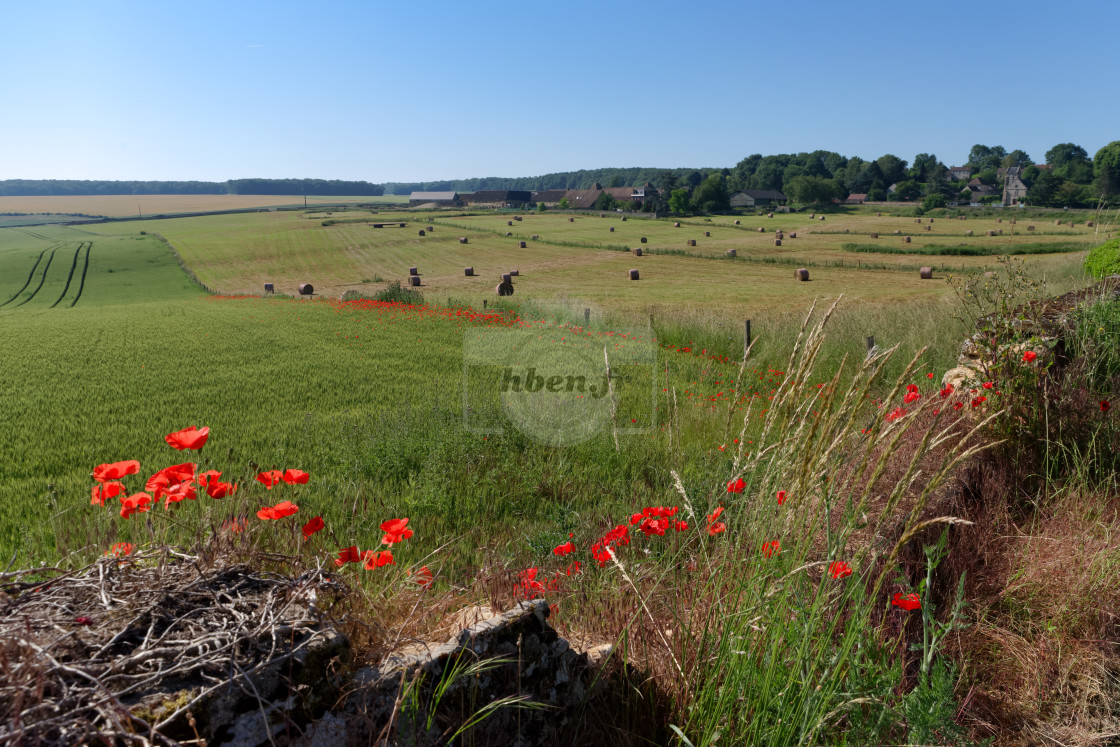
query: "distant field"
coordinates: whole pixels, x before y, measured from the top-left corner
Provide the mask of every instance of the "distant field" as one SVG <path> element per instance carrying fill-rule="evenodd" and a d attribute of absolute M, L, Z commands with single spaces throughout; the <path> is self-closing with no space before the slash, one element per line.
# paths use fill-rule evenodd
<path fill-rule="evenodd" d="M 222 293 L 260 293 L 265 282 L 273 282 L 279 292 L 294 293 L 299 283 L 311 282 L 320 293 L 335 297 L 347 290 L 375 291 L 391 280 L 406 281 L 409 267 L 419 266 L 424 294 L 442 303 L 453 297 L 477 306 L 493 296 L 501 272 L 521 271 L 515 285 L 517 298 L 657 314 L 668 308 L 735 312 L 801 309 L 815 298 L 840 295 L 880 304 L 940 299 L 951 295 L 944 278 L 950 273 L 992 267 L 993 256 L 920 256 L 924 246 L 966 244 L 997 253 L 1013 252 L 1018 244 L 1029 244 L 1035 253 L 1052 243 L 1057 254 L 1031 254 L 1037 273 L 1054 278 L 1079 277 L 1083 252 L 1069 250 L 1080 241 L 1087 250 L 1096 236 L 1092 228 L 1037 224 L 1034 231 L 993 218 L 915 222 L 915 218 L 879 217 L 871 210 L 813 220 L 806 214 L 740 217 L 723 217 L 678 221 L 580 215 L 523 213 L 521 222 L 508 213 L 468 216 L 451 213 L 372 213 L 356 210 L 329 212 L 320 210 L 211 216 L 93 226 L 92 232 L 110 234 L 148 230 L 165 236 L 204 283 Z M 853 242 L 882 245 L 884 252 L 853 254 L 842 247 Z M 372 228 L 370 221 L 405 220 L 406 227 Z M 935 267 L 934 281 L 920 281 L 917 270 L 926 264 Z M 795 282 L 793 269 L 808 267 L 811 282 Z M 628 269 L 639 269 L 640 281 L 627 280 Z M 639 258 L 625 248 L 643 248 L 647 255 Z M 775 244 L 775 230 L 785 231 L 781 246 Z M 475 268 L 475 278 L 463 275 L 467 266 Z M 729 248 L 737 251 L 735 260 L 726 257 Z"/>
<path fill-rule="evenodd" d="M 168 214 L 303 205 L 302 196 L 252 195 L 105 195 L 101 196 L 54 196 L 0 197 L 0 214 L 13 213 L 29 214 L 42 213 L 115 217 L 131 217 L 140 215 Z M 308 197 L 307 204 L 364 203 L 407 204 L 407 196 L 388 195 L 381 197 L 344 196 Z"/>

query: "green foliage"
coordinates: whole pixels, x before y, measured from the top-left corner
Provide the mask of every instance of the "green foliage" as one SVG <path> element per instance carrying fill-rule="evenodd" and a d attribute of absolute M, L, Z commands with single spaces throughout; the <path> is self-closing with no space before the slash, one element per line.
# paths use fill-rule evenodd
<path fill-rule="evenodd" d="M 596 210 L 605 211 L 614 211 L 619 204 L 610 193 L 603 191 L 593 204 L 592 208 Z"/>
<path fill-rule="evenodd" d="M 1093 163 L 1093 169 L 1096 180 L 1096 186 L 1099 193 L 1107 197 L 1111 197 L 1120 194 L 1120 140 L 1111 142 L 1096 153 Z"/>
<path fill-rule="evenodd" d="M 570 209 L 570 203 L 566 197 L 562 197 L 558 204 L 558 209 L 565 210 Z"/>
<path fill-rule="evenodd" d="M 912 201 L 916 200 L 921 196 L 922 188 L 920 184 L 913 180 L 897 182 L 895 191 L 893 194 L 893 199 L 899 201 Z"/>
<path fill-rule="evenodd" d="M 921 207 L 925 212 L 933 209 L 946 207 L 947 201 L 945 196 L 941 194 L 931 194 L 923 199 Z"/>
<path fill-rule="evenodd" d="M 685 213 L 689 211 L 691 204 L 689 188 L 680 188 L 672 191 L 669 200 L 669 206 L 671 211 L 675 213 Z"/>
<path fill-rule="evenodd" d="M 695 211 L 703 213 L 716 213 L 730 210 L 730 196 L 727 189 L 725 177 L 717 173 L 709 176 L 697 187 L 692 196 L 692 206 Z"/>
<path fill-rule="evenodd" d="M 784 190 L 791 201 L 804 204 L 819 204 L 828 203 L 843 196 L 843 188 L 833 179 L 816 176 L 803 175 L 795 177 L 789 181 Z"/>
<path fill-rule="evenodd" d="M 1086 270 L 1095 278 L 1100 279 L 1115 274 L 1120 274 L 1120 237 L 1115 237 L 1093 248 L 1086 257 L 1084 265 Z"/>
<path fill-rule="evenodd" d="M 913 244 L 900 247 L 881 244 L 844 243 L 840 246 L 843 251 L 855 253 L 899 255 L 952 256 L 998 256 L 1006 254 L 1008 249 L 1006 244 L 993 245 L 973 244 L 965 245 Z M 1015 244 L 1014 249 L 1015 255 L 1042 254 L 1058 254 L 1084 251 L 1084 244 L 1080 242 L 1040 242 L 1034 243 Z"/>
<path fill-rule="evenodd" d="M 402 287 L 400 281 L 393 281 L 383 289 L 369 296 L 370 299 L 378 302 L 399 303 L 415 305 L 422 305 L 424 302 L 423 294 L 419 291 L 414 290 L 406 287 Z"/>

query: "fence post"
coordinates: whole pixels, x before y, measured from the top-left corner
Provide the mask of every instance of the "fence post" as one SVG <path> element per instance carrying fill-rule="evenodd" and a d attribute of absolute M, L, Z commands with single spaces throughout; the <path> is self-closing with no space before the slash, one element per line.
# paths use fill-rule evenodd
<path fill-rule="evenodd" d="M 747 319 L 745 322 L 745 351 L 750 348 L 752 342 L 751 325 L 751 320 Z"/>
<path fill-rule="evenodd" d="M 487 306 L 487 299 L 483 299 L 483 305 L 485 309 Z"/>
<path fill-rule="evenodd" d="M 585 324 L 589 324 L 590 314 L 590 310 L 589 308 L 585 308 L 584 314 L 585 320 Z"/>
<path fill-rule="evenodd" d="M 868 354 L 870 354 L 875 347 L 874 338 L 873 336 L 869 336 L 866 338 Z"/>

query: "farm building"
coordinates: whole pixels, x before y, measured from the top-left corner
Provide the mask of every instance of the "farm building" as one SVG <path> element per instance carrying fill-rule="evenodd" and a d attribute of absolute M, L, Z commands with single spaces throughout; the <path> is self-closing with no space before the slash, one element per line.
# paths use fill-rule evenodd
<path fill-rule="evenodd" d="M 845 201 L 845 204 L 862 204 L 867 201 L 867 193 L 850 193 Z"/>
<path fill-rule="evenodd" d="M 731 195 L 730 200 L 731 207 L 754 207 L 779 203 L 785 203 L 787 199 L 786 195 L 778 191 L 772 190 L 742 190 Z"/>
<path fill-rule="evenodd" d="M 462 201 L 469 205 L 478 206 L 503 207 L 514 207 L 523 205 L 532 201 L 532 195 L 529 191 L 517 190 L 485 190 L 461 195 Z"/>
<path fill-rule="evenodd" d="M 549 207 L 553 207 L 557 205 L 565 195 L 566 190 L 560 189 L 556 190 L 551 190 L 535 191 L 531 193 L 531 201 L 540 204 L 542 203 Z"/>
<path fill-rule="evenodd" d="M 968 166 L 962 166 L 960 167 L 954 166 L 948 168 L 947 173 L 948 181 L 968 181 L 972 175 L 972 169 Z"/>
<path fill-rule="evenodd" d="M 628 187 L 604 188 L 598 183 L 594 183 L 591 189 L 577 190 L 567 190 L 563 196 L 572 208 L 590 208 L 599 198 L 603 193 L 608 194 L 616 201 L 622 203 L 630 203 L 637 209 L 647 197 L 657 193 L 650 184 L 638 189 Z"/>
<path fill-rule="evenodd" d="M 409 201 L 409 207 L 431 204 L 441 206 L 452 206 L 456 207 L 463 206 L 459 193 L 450 191 L 432 192 L 415 191 L 410 194 Z"/>

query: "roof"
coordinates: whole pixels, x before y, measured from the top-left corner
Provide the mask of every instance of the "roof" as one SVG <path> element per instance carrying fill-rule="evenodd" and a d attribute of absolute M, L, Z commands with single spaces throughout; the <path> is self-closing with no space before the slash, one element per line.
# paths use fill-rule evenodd
<path fill-rule="evenodd" d="M 867 193 L 850 193 L 847 199 L 850 200 L 854 200 L 867 201 Z"/>
<path fill-rule="evenodd" d="M 523 190 L 484 190 L 462 195 L 463 199 L 470 203 L 520 202 L 527 202 L 531 200 L 531 196 L 530 192 Z"/>
<path fill-rule="evenodd" d="M 564 195 L 572 207 L 590 207 L 599 197 L 604 190 L 600 189 L 574 190 L 567 190 Z"/>
<path fill-rule="evenodd" d="M 458 199 L 458 193 L 451 191 L 429 192 L 419 191 L 415 191 L 410 194 L 410 201 L 418 200 L 427 202 L 448 201 L 452 201 Z"/>
<path fill-rule="evenodd" d="M 566 190 L 562 189 L 558 189 L 554 190 L 550 190 L 536 191 L 532 192 L 531 200 L 538 202 L 558 202 L 565 196 Z"/>
<path fill-rule="evenodd" d="M 996 170 L 999 177 L 1010 176 L 1014 176 L 1018 177 L 1021 176 L 1021 167 L 1017 166 L 1012 166 L 1008 167 L 1002 167 Z"/>
<path fill-rule="evenodd" d="M 741 190 L 741 192 L 755 199 L 762 199 L 783 201 L 787 199 L 786 195 L 778 191 L 772 190 L 749 190 Z"/>

